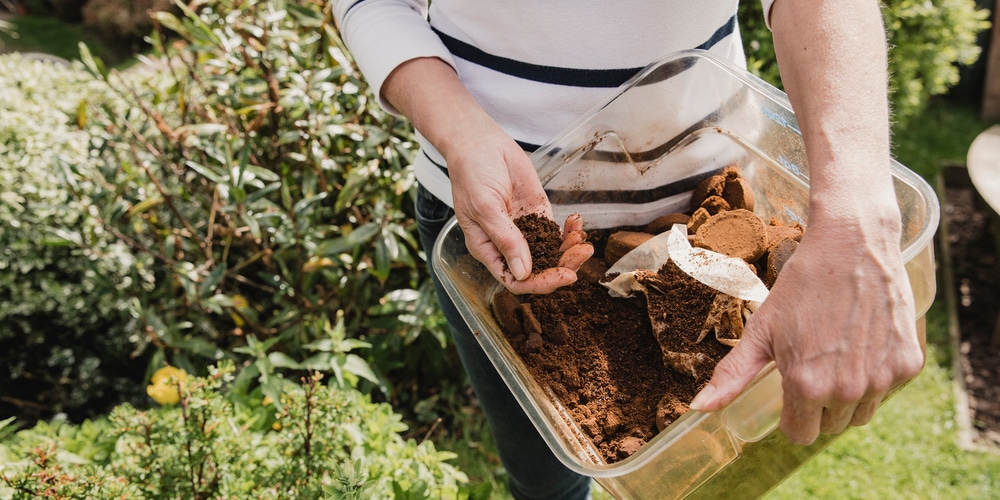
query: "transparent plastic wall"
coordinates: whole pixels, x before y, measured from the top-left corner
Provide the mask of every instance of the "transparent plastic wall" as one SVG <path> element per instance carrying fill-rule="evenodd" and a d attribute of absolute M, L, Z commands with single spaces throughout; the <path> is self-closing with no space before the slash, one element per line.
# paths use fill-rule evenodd
<path fill-rule="evenodd" d="M 801 136 L 784 94 L 765 83 L 702 52 L 682 52 L 654 63 L 625 85 L 615 95 L 537 151 L 532 157 L 560 222 L 570 213 L 582 213 L 586 229 L 641 225 L 662 214 L 687 209 L 691 189 L 706 176 L 735 163 L 753 187 L 756 200 L 755 212 L 763 218 L 808 224 L 808 172 Z M 490 301 L 500 285 L 467 253 L 461 231 L 453 219 L 434 248 L 432 258 L 445 287 L 485 351 L 557 457 L 571 469 L 593 477 L 618 498 L 720 498 L 739 490 L 740 498 L 751 498 L 767 492 L 837 437 L 825 435 L 811 447 L 794 446 L 776 429 L 781 409 L 781 378 L 772 365 L 764 369 L 746 391 L 728 408 L 711 414 L 690 411 L 627 459 L 608 465 L 553 395 L 534 381 L 490 313 Z M 904 227 L 901 247 L 916 300 L 915 320 L 920 324 L 936 293 L 932 240 L 940 215 L 934 191 L 918 176 L 893 161 L 892 170 Z"/>

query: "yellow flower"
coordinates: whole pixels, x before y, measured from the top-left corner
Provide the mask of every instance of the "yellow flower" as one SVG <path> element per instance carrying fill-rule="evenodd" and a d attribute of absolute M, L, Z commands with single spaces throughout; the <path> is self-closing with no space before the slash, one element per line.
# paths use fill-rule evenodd
<path fill-rule="evenodd" d="M 281 430 L 282 426 L 282 424 L 281 423 L 276 421 L 272 425 L 272 429 L 276 431 L 277 431 Z"/>
<path fill-rule="evenodd" d="M 265 406 L 267 406 L 273 403 L 273 399 L 269 396 L 265 396 L 262 401 L 262 405 Z"/>
<path fill-rule="evenodd" d="M 179 384 L 186 380 L 188 374 L 183 370 L 170 366 L 166 366 L 157 370 L 151 378 L 151 385 L 147 386 L 146 393 L 158 403 L 162 405 L 170 405 L 178 403 L 180 399 Z"/>
<path fill-rule="evenodd" d="M 247 299 L 241 295 L 235 295 L 232 299 L 234 309 L 240 313 L 230 311 L 229 313 L 233 321 L 237 327 L 241 327 L 246 323 L 241 315 L 249 306 Z"/>

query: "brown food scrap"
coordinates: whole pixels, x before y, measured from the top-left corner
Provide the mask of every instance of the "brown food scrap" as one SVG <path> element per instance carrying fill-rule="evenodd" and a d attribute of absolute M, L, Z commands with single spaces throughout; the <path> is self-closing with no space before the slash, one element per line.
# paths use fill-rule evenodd
<path fill-rule="evenodd" d="M 694 234 L 711 216 L 705 208 L 699 207 L 692 215 L 687 225 L 689 233 Z"/>
<path fill-rule="evenodd" d="M 728 203 L 732 209 L 744 209 L 750 211 L 754 211 L 755 199 L 752 187 L 748 181 L 740 175 L 737 169 L 733 167 L 727 167 L 725 170 L 725 184 L 722 196 Z"/>
<path fill-rule="evenodd" d="M 732 208 L 725 198 L 721 196 L 710 196 L 704 200 L 700 207 L 704 208 L 711 215 L 715 215 L 719 213 L 727 211 Z"/>
<path fill-rule="evenodd" d="M 784 239 L 790 239 L 799 242 L 804 234 L 804 229 L 801 225 L 797 223 L 791 226 L 783 223 L 775 218 L 772 218 L 768 226 L 766 226 L 768 252 L 779 242 Z"/>
<path fill-rule="evenodd" d="M 701 206 L 705 200 L 711 196 L 722 196 L 725 187 L 726 177 L 720 174 L 716 174 L 707 178 L 697 185 L 692 192 L 692 197 L 690 201 L 690 210 L 695 211 Z"/>
<path fill-rule="evenodd" d="M 532 334 L 530 333 L 540 334 L 542 330 L 541 324 L 540 322 L 532 311 L 531 305 L 527 304 L 522 304 L 521 307 L 524 329 L 527 333 Z"/>
<path fill-rule="evenodd" d="M 665 364 L 680 372 L 689 375 L 695 379 L 710 376 L 717 362 L 703 353 L 699 352 L 695 353 L 667 351 L 663 353 Z"/>
<path fill-rule="evenodd" d="M 627 253 L 653 237 L 653 235 L 645 232 L 623 231 L 619 231 L 609 236 L 605 250 L 605 261 L 608 266 L 611 266 Z"/>
<path fill-rule="evenodd" d="M 643 230 L 644 232 L 656 235 L 669 230 L 676 224 L 680 224 L 687 225 L 691 218 L 690 215 L 682 213 L 671 213 L 658 217 L 645 226 Z"/>
<path fill-rule="evenodd" d="M 628 436 L 622 439 L 619 447 L 618 458 L 621 459 L 627 458 L 636 452 L 645 444 L 645 440 L 634 436 Z"/>
<path fill-rule="evenodd" d="M 580 280 L 586 283 L 597 284 L 604 278 L 608 268 L 603 259 L 596 257 L 592 257 L 583 263 L 577 272 L 577 275 Z"/>
<path fill-rule="evenodd" d="M 524 331 L 521 318 L 522 316 L 522 308 L 520 303 L 516 296 L 504 287 L 494 295 L 491 306 L 493 314 L 498 323 L 507 331 L 515 335 L 522 335 Z"/>
<path fill-rule="evenodd" d="M 710 218 L 697 229 L 695 242 L 696 246 L 704 248 L 752 263 L 758 260 L 764 253 L 766 249 L 766 231 L 763 221 L 756 215 L 746 210 L 740 209 L 721 213 Z"/>
<path fill-rule="evenodd" d="M 767 261 L 767 268 L 764 281 L 768 288 L 772 287 L 781 269 L 797 248 L 799 244 L 797 241 L 785 238 L 779 241 L 768 254 Z"/>

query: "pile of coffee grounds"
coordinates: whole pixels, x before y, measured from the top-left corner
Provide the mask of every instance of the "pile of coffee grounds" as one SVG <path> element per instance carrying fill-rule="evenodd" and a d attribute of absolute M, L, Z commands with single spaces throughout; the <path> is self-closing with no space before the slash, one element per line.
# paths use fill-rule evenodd
<path fill-rule="evenodd" d="M 595 246 L 594 257 L 581 266 L 575 283 L 545 295 L 514 295 L 502 288 L 493 299 L 493 313 L 508 340 L 538 385 L 551 391 L 608 464 L 627 458 L 689 409 L 688 404 L 710 378 L 715 365 L 731 348 L 709 334 L 698 341 L 718 292 L 688 276 L 670 261 L 655 271 L 643 271 L 641 281 L 654 301 L 639 293 L 627 298 L 613 298 L 601 282 L 614 278 L 604 273 L 615 260 L 642 242 L 678 223 L 687 225 L 691 242 L 718 252 L 754 258 L 747 263 L 763 278 L 767 275 L 769 251 L 782 241 L 782 263 L 771 263 L 771 269 L 779 268 L 802 236 L 802 226 L 788 227 L 774 221 L 765 226 L 753 212 L 753 193 L 732 165 L 709 178 L 695 190 L 691 212 L 666 214 L 643 227 L 625 227 L 588 232 L 588 242 Z M 555 222 L 533 214 L 516 220 L 531 248 L 535 271 L 557 265 L 562 234 Z M 673 368 L 665 360 L 665 351 L 704 355 L 705 367 L 696 376 Z M 653 329 L 651 318 L 661 327 L 658 335 Z M 733 223 L 731 219 L 748 220 L 748 225 Z"/>
<path fill-rule="evenodd" d="M 537 214 L 529 214 L 515 219 L 515 224 L 525 237 L 531 250 L 532 264 L 532 272 L 536 273 L 549 268 L 556 267 L 561 256 L 560 249 L 562 242 L 560 226 L 554 221 Z"/>

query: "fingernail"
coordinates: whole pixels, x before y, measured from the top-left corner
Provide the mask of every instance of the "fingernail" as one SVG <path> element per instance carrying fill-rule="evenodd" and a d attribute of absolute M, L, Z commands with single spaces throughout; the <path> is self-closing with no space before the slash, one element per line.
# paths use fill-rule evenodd
<path fill-rule="evenodd" d="M 523 262 L 519 257 L 514 257 L 509 263 L 509 267 L 516 280 L 520 281 L 527 277 L 528 273 Z"/>
<path fill-rule="evenodd" d="M 702 407 L 709 401 L 716 392 L 716 388 L 710 384 L 708 384 L 699 392 L 689 405 L 691 410 L 701 411 Z"/>

